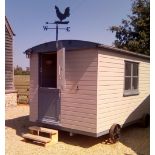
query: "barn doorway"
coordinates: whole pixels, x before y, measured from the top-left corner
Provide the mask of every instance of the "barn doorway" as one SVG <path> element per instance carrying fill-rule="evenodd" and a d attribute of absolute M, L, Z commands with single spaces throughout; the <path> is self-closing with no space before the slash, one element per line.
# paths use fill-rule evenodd
<path fill-rule="evenodd" d="M 39 56 L 39 79 L 38 98 L 38 117 L 40 122 L 48 124 L 58 124 L 59 120 L 60 108 L 60 91 L 61 90 L 57 89 L 57 53 L 55 52 L 51 53 L 41 53 Z"/>
<path fill-rule="evenodd" d="M 57 88 L 57 54 L 55 53 L 50 54 L 46 53 L 48 54 L 40 54 L 40 87 L 44 87 Z"/>

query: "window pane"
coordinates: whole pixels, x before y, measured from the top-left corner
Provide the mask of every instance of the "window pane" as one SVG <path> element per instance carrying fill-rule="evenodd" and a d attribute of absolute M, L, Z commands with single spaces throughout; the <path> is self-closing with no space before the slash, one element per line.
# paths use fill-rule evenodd
<path fill-rule="evenodd" d="M 137 63 L 133 63 L 133 76 L 138 76 L 138 64 Z"/>
<path fill-rule="evenodd" d="M 131 63 L 126 62 L 125 65 L 125 76 L 131 76 Z"/>
<path fill-rule="evenodd" d="M 138 89 L 138 78 L 136 77 L 133 78 L 132 87 L 134 89 Z"/>
<path fill-rule="evenodd" d="M 131 78 L 129 77 L 125 77 L 125 90 L 131 90 Z"/>

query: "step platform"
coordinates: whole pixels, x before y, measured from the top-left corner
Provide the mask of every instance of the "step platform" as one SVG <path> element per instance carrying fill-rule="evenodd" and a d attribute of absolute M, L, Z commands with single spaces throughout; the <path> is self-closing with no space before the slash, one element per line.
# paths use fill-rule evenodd
<path fill-rule="evenodd" d="M 40 127 L 36 126 L 32 126 L 28 128 L 30 133 L 24 134 L 21 136 L 25 139 L 31 140 L 35 142 L 41 143 L 45 146 L 57 143 L 58 141 L 58 131 L 56 130 L 51 129 L 47 128 Z M 42 133 L 45 133 L 49 136 L 47 137 L 42 136 L 44 135 Z M 42 134 L 43 135 L 39 135 L 41 134 Z"/>

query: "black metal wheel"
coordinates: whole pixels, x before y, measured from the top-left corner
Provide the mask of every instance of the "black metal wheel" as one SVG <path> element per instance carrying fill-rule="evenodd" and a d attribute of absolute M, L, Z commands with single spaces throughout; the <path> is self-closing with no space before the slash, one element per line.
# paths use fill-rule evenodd
<path fill-rule="evenodd" d="M 109 132 L 110 139 L 112 142 L 113 143 L 117 142 L 120 138 L 120 136 L 121 126 L 118 124 L 113 124 L 110 129 Z"/>
<path fill-rule="evenodd" d="M 145 128 L 149 127 L 150 123 L 150 115 L 148 114 L 144 114 L 141 120 L 141 126 Z"/>

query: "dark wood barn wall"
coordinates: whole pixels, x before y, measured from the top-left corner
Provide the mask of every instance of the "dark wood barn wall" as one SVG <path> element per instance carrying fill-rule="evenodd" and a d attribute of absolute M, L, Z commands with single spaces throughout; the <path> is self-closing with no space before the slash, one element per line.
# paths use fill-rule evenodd
<path fill-rule="evenodd" d="M 5 89 L 8 90 L 14 89 L 13 78 L 13 39 L 11 35 L 9 33 L 6 27 L 5 28 Z"/>

